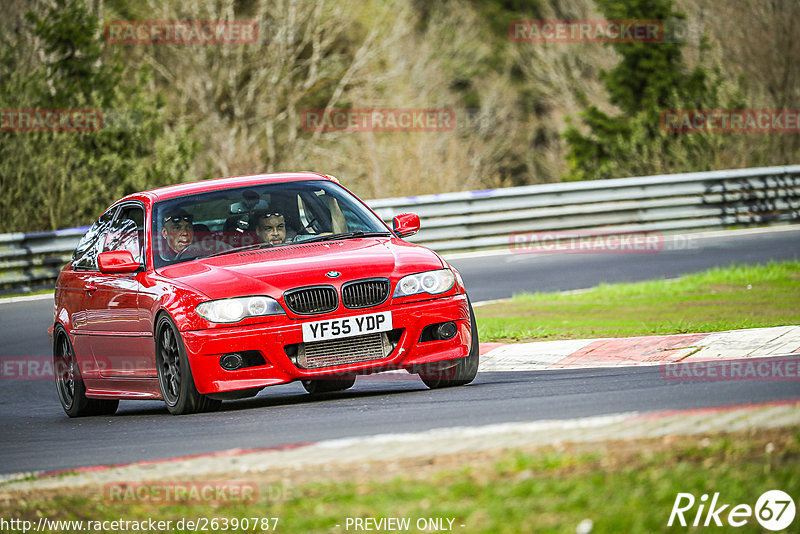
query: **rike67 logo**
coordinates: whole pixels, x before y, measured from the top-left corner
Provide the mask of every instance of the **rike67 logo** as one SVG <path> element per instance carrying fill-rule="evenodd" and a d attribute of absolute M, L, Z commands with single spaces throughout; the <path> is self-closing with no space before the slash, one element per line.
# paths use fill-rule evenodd
<path fill-rule="evenodd" d="M 756 502 L 754 508 L 747 504 L 739 504 L 734 506 L 721 502 L 719 492 L 715 492 L 709 501 L 709 494 L 703 494 L 698 500 L 692 493 L 678 493 L 672 508 L 667 525 L 671 527 L 675 524 L 685 527 L 712 526 L 720 527 L 728 525 L 736 528 L 744 526 L 753 518 L 759 523 L 762 528 L 772 531 L 781 531 L 787 529 L 794 520 L 796 512 L 795 502 L 790 495 L 780 490 L 770 490 L 762 494 Z"/>

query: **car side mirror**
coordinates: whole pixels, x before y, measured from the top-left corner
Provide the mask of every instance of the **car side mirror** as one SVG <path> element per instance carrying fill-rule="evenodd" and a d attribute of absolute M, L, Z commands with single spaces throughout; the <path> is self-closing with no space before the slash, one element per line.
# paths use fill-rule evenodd
<path fill-rule="evenodd" d="M 126 250 L 109 251 L 98 254 L 98 267 L 101 273 L 109 274 L 122 273 L 132 273 L 138 271 L 142 265 L 139 262 L 135 261 L 131 252 Z"/>
<path fill-rule="evenodd" d="M 401 238 L 412 236 L 418 232 L 420 228 L 420 220 L 418 215 L 413 213 L 406 213 L 398 215 L 393 218 L 393 231 Z"/>

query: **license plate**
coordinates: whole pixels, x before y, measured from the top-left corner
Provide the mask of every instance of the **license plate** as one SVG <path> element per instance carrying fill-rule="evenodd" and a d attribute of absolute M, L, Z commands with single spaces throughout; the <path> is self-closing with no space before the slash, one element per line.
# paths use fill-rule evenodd
<path fill-rule="evenodd" d="M 385 312 L 338 318 L 304 323 L 302 324 L 303 342 L 309 342 L 327 340 L 361 335 L 392 330 L 392 315 L 390 311 Z"/>

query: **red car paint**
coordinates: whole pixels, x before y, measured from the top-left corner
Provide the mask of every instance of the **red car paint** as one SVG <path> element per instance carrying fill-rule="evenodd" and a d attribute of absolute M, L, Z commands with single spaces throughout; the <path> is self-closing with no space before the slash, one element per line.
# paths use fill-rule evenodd
<path fill-rule="evenodd" d="M 226 192 L 278 184 L 309 183 L 338 188 L 352 196 L 333 178 L 313 173 L 286 173 L 221 179 L 178 185 L 130 195 L 116 202 L 105 214 L 114 213 L 118 206 L 129 206 L 132 214 L 140 207 L 144 217 L 135 228 L 121 228 L 121 232 L 138 230 L 142 249 L 135 251 L 142 268 L 131 273 L 129 253 L 114 250 L 115 225 L 126 207 L 121 209 L 90 255 L 111 247 L 99 260 L 104 272 L 76 256 L 63 269 L 56 284 L 54 327 L 69 336 L 85 387 L 87 399 L 161 399 L 156 360 L 156 323 L 160 314 L 168 314 L 180 332 L 197 391 L 202 395 L 253 389 L 291 381 L 360 374 L 392 369 L 417 370 L 419 365 L 458 360 L 469 355 L 474 333 L 465 289 L 458 273 L 432 250 L 401 240 L 400 233 L 390 229 L 354 195 L 352 201 L 374 216 L 385 236 L 354 236 L 339 240 L 288 243 L 277 246 L 198 258 L 160 267 L 155 245 L 165 246 L 154 213 L 168 201 L 178 202 L 193 195 L 212 192 Z M 302 323 L 391 311 L 393 331 L 400 330 L 397 344 L 385 358 L 306 369 L 290 359 L 288 348 L 303 343 Z M 273 297 L 282 307 L 285 314 L 249 317 L 234 323 L 214 323 L 200 315 L 196 308 L 201 302 L 254 295 Z M 292 312 L 283 295 L 291 289 L 319 285 L 332 286 L 339 297 L 337 308 L 326 313 L 305 315 Z M 394 297 L 398 281 L 408 274 L 449 269 L 456 275 L 452 288 L 438 295 L 424 293 Z M 359 309 L 346 308 L 341 301 L 342 286 L 350 282 L 374 278 L 389 279 L 388 299 L 376 305 Z M 219 360 L 224 354 L 256 351 L 265 363 L 235 370 L 223 369 Z M 420 340 L 425 326 L 452 320 L 458 328 L 451 339 Z M 397 218 L 396 224 L 418 228 L 420 219 L 412 214 Z M 308 207 L 297 216 L 311 217 Z M 278 199 L 277 193 L 261 196 Z"/>

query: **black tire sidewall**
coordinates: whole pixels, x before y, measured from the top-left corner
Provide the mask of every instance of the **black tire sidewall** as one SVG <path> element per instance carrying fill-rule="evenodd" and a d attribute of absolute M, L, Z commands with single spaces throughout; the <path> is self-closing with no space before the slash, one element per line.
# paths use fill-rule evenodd
<path fill-rule="evenodd" d="M 64 411 L 70 417 L 80 417 L 94 415 L 111 415 L 116 412 L 119 404 L 119 399 L 91 399 L 86 396 L 86 388 L 81 376 L 79 362 L 73 345 L 65 329 L 59 325 L 54 329 L 53 362 L 53 369 L 57 391 L 57 395 Z M 68 408 L 62 397 L 61 387 L 59 383 L 60 366 L 59 345 L 63 338 L 75 361 L 73 371 L 74 390 L 72 403 Z"/>
<path fill-rule="evenodd" d="M 479 366 L 480 354 L 480 345 L 476 320 L 471 303 L 468 298 L 468 303 L 470 315 L 471 343 L 470 351 L 467 357 L 463 360 L 465 379 L 471 381 L 475 378 Z"/>
<path fill-rule="evenodd" d="M 219 407 L 221 401 L 210 399 L 199 393 L 194 382 L 193 376 L 181 334 L 174 321 L 168 314 L 164 313 L 158 319 L 156 325 L 156 363 L 158 375 L 158 383 L 164 401 L 169 412 L 174 415 L 181 415 L 214 409 Z M 167 328 L 171 329 L 172 333 L 175 338 L 178 352 L 180 377 L 180 385 L 177 397 L 174 403 L 169 400 L 165 388 L 162 372 L 163 357 L 161 353 L 161 343 L 162 333 Z"/>
<path fill-rule="evenodd" d="M 480 357 L 479 339 L 477 329 L 477 324 L 472 306 L 468 296 L 467 301 L 469 309 L 471 337 L 470 348 L 468 355 L 458 360 L 456 364 L 451 367 L 438 371 L 430 373 L 420 372 L 419 376 L 428 387 L 432 389 L 465 385 L 473 381 L 477 373 Z"/>
<path fill-rule="evenodd" d="M 156 336 L 157 347 L 156 360 L 158 372 L 158 379 L 163 399 L 166 404 L 169 411 L 174 414 L 181 414 L 186 412 L 189 403 L 190 389 L 194 388 L 193 378 L 189 367 L 188 360 L 180 333 L 173 320 L 167 315 L 161 315 L 157 323 Z M 163 356 L 161 353 L 161 341 L 163 333 L 165 329 L 170 329 L 175 339 L 178 352 L 180 379 L 180 387 L 176 398 L 173 403 L 167 394 L 162 373 Z"/>
<path fill-rule="evenodd" d="M 66 414 L 71 417 L 78 417 L 85 414 L 88 403 L 88 399 L 85 395 L 85 387 L 81 376 L 76 354 L 73 345 L 66 332 L 63 328 L 57 327 L 54 334 L 53 357 L 53 368 L 59 400 Z M 63 363 L 62 359 L 64 355 L 59 355 L 61 340 L 65 342 L 74 359 L 75 359 L 73 373 L 74 391 L 71 405 L 67 406 L 62 396 L 61 385 L 59 382 L 59 377 L 61 373 L 60 367 Z"/>
<path fill-rule="evenodd" d="M 347 378 L 313 379 L 303 380 L 301 381 L 304 388 L 309 394 L 317 394 L 334 392 L 347 390 L 354 385 L 356 378 L 355 376 Z"/>

